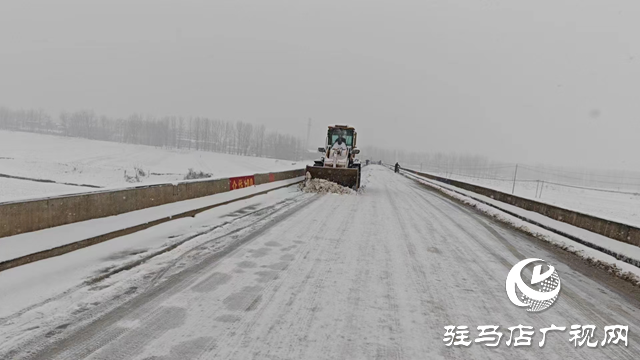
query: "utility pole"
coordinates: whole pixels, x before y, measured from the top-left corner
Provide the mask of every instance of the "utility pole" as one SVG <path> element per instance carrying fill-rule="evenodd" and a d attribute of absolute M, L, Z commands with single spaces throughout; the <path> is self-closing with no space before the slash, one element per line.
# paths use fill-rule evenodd
<path fill-rule="evenodd" d="M 306 150 L 309 150 L 310 132 L 311 132 L 312 120 L 310 117 L 308 120 L 308 123 L 307 135 L 306 144 Z"/>
<path fill-rule="evenodd" d="M 518 164 L 516 164 L 514 176 L 512 191 L 512 194 L 514 194 L 516 181 L 517 176 Z"/>
<path fill-rule="evenodd" d="M 542 194 L 542 191 L 544 187 L 544 179 L 542 182 L 542 186 L 541 186 L 539 198 L 541 198 Z"/>

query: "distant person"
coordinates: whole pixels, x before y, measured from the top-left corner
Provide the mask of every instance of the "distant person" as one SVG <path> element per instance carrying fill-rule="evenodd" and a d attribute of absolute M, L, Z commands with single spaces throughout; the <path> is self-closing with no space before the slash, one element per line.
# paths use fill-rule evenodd
<path fill-rule="evenodd" d="M 400 166 L 398 162 L 396 162 L 395 167 L 395 173 L 399 173 L 400 167 Z"/>

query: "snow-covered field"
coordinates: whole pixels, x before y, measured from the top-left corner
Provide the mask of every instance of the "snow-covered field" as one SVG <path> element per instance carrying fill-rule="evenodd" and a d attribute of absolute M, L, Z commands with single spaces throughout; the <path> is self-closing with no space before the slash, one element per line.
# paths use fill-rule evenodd
<path fill-rule="evenodd" d="M 26 178 L 52 180 L 58 183 L 65 183 L 113 188 L 144 184 L 182 180 L 190 168 L 199 172 L 210 173 L 215 178 L 246 175 L 256 173 L 282 171 L 304 167 L 307 163 L 282 160 L 241 156 L 183 149 L 166 149 L 149 146 L 123 144 L 119 143 L 18 132 L 0 131 L 0 174 Z M 90 187 L 78 186 L 5 178 L 0 175 L 0 202 L 37 197 L 57 195 L 95 190 Z M 136 173 L 136 168 L 141 169 L 146 175 L 138 176 L 139 182 L 128 182 L 125 178 L 125 173 L 132 178 Z"/>
<path fill-rule="evenodd" d="M 514 195 L 562 207 L 568 209 L 635 226 L 640 226 L 640 194 L 625 194 L 566 187 L 546 183 L 541 191 L 542 183 L 530 182 L 516 182 Z M 497 180 L 449 175 L 448 178 L 489 188 L 508 193 L 512 192 L 513 182 Z M 434 175 L 445 177 L 443 174 L 428 172 Z M 542 192 L 541 196 L 536 197 L 536 193 Z"/>

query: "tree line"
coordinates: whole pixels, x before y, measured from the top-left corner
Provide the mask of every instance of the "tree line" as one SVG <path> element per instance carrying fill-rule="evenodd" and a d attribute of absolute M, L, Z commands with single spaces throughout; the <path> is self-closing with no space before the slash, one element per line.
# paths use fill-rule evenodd
<path fill-rule="evenodd" d="M 134 114 L 126 118 L 113 118 L 96 114 L 92 111 L 63 112 L 58 117 L 54 117 L 42 110 L 16 110 L 0 107 L 0 129 L 55 135 L 160 147 L 208 151 L 249 156 L 255 156 L 298 161 L 311 158 L 305 147 L 305 143 L 300 137 L 267 130 L 265 126 L 240 121 L 236 122 L 198 117 L 166 116 L 162 117 L 146 116 Z"/>

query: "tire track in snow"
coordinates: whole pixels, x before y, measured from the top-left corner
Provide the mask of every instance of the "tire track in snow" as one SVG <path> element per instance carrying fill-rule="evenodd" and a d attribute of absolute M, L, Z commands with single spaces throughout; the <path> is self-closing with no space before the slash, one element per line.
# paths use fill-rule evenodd
<path fill-rule="evenodd" d="M 473 336 L 477 325 L 498 324 L 508 334 L 506 327 L 523 323 L 539 329 L 554 323 L 561 326 L 572 325 L 566 321 L 586 322 L 593 311 L 603 318 L 637 327 L 640 323 L 639 316 L 609 309 L 598 304 L 610 303 L 611 308 L 632 309 L 634 302 L 620 294 L 598 292 L 585 269 L 577 264 L 574 273 L 557 259 L 564 281 L 581 280 L 586 285 L 584 289 L 574 286 L 577 292 L 542 314 L 530 314 L 511 305 L 504 294 L 504 281 L 508 268 L 505 263 L 521 255 L 552 256 L 549 249 L 526 238 L 516 231 L 498 226 L 485 217 L 452 205 L 447 200 L 414 186 L 411 181 L 380 167 L 366 167 L 372 175 L 366 192 L 357 196 L 315 196 L 316 201 L 256 235 L 248 244 L 196 269 L 193 265 L 181 279 L 180 272 L 165 275 L 154 287 L 169 287 L 170 291 L 155 298 L 139 294 L 140 303 L 131 303 L 124 317 L 102 330 L 129 329 L 88 358 L 178 359 L 255 358 L 288 359 L 381 358 L 410 359 L 473 358 L 510 359 L 515 356 L 525 359 L 601 358 L 605 357 L 636 358 L 639 354 L 638 344 L 631 341 L 628 348 L 576 349 L 567 341 L 568 334 L 554 335 L 545 348 L 514 349 L 503 346 L 493 349 L 474 344 L 467 348 L 446 348 L 442 340 L 445 325 L 468 325 Z M 573 307 L 571 299 L 583 296 L 584 309 Z M 170 320 L 158 317 L 163 309 L 174 309 Z M 147 321 L 151 331 L 138 333 L 131 329 L 145 326 Z M 187 310 L 184 324 L 180 324 L 181 312 L 178 308 Z M 158 324 L 163 322 L 180 325 L 172 328 Z M 83 341 L 95 341 L 98 335 L 94 334 Z"/>
<path fill-rule="evenodd" d="M 286 275 L 277 281 L 284 283 L 300 271 L 300 267 L 307 267 L 303 282 L 297 288 L 303 290 L 290 297 L 287 302 L 291 307 L 277 309 L 280 314 L 270 327 L 268 333 L 272 333 L 275 328 L 287 328 L 287 332 L 294 334 L 298 339 L 298 347 L 286 347 L 284 343 L 286 340 L 279 336 L 268 336 L 266 342 L 273 345 L 268 346 L 265 351 L 258 350 L 253 353 L 258 357 L 274 358 L 305 358 L 305 341 L 308 337 L 311 327 L 316 319 L 319 301 L 324 290 L 327 279 L 334 274 L 333 270 L 339 247 L 343 241 L 348 241 L 344 236 L 349 225 L 351 219 L 331 214 L 327 221 L 336 225 L 336 229 L 342 229 L 340 235 L 322 239 L 313 238 L 307 241 L 307 248 L 306 259 L 326 259 L 322 261 L 313 261 L 311 265 L 306 264 L 302 258 L 287 269 Z M 296 237 L 302 238 L 315 233 L 323 234 L 323 223 L 317 222 L 314 229 L 308 229 Z M 261 348 L 260 344 L 254 342 L 251 347 L 255 349 Z M 330 242 L 328 244 L 318 243 L 318 240 Z M 355 203 L 351 205 L 351 209 L 355 210 Z M 323 203 L 318 203 L 316 207 L 321 207 Z M 309 207 L 306 212 L 313 212 Z M 286 323 L 282 319 L 290 320 Z M 273 293 L 271 298 L 277 294 Z"/>
<path fill-rule="evenodd" d="M 198 281 L 203 272 L 207 271 L 212 264 L 225 257 L 246 243 L 254 239 L 266 230 L 287 218 L 303 207 L 309 205 L 315 198 L 311 197 L 301 202 L 268 220 L 251 230 L 247 230 L 245 235 L 238 238 L 220 251 L 212 253 L 192 266 L 168 277 L 164 281 L 142 293 L 97 319 L 85 327 L 78 329 L 73 333 L 62 339 L 46 346 L 42 351 L 25 358 L 32 359 L 50 359 L 54 357 L 62 359 L 72 359 L 85 358 L 112 342 L 123 337 L 131 329 L 118 327 L 117 323 L 126 318 L 134 318 L 143 324 L 153 323 L 154 309 L 161 307 L 166 299 L 177 293 L 184 291 Z"/>

